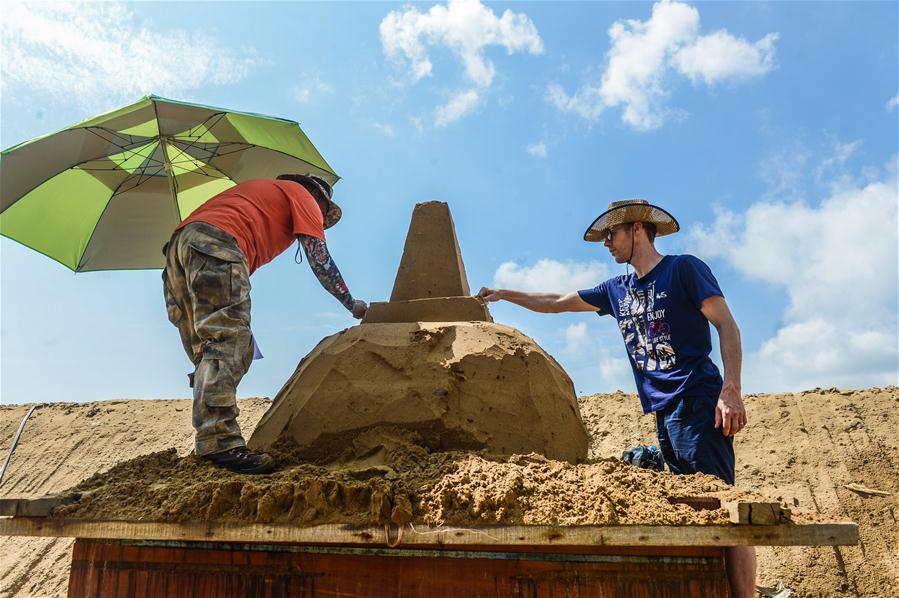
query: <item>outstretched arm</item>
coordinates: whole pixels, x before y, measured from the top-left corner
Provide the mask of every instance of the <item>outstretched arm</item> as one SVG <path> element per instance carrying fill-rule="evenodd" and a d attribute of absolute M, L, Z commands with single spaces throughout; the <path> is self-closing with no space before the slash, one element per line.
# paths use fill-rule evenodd
<path fill-rule="evenodd" d="M 584 312 L 596 312 L 597 308 L 583 300 L 576 291 L 564 294 L 529 292 L 524 292 L 505 289 L 494 289 L 483 287 L 477 295 L 489 303 L 500 300 L 505 300 L 539 313 Z"/>
<path fill-rule="evenodd" d="M 720 341 L 720 350 L 724 367 L 724 381 L 716 412 L 716 427 L 721 426 L 725 436 L 732 436 L 741 430 L 747 423 L 747 416 L 741 396 L 741 368 L 742 356 L 740 331 L 723 297 L 718 295 L 706 298 L 703 302 L 701 308 L 702 313 L 717 329 Z"/>
<path fill-rule="evenodd" d="M 325 241 L 309 235 L 299 235 L 298 239 L 303 248 L 310 266 L 322 286 L 348 309 L 352 312 L 353 316 L 358 319 L 364 317 L 367 307 L 364 301 L 354 300 L 346 285 L 338 268 L 330 255 Z"/>

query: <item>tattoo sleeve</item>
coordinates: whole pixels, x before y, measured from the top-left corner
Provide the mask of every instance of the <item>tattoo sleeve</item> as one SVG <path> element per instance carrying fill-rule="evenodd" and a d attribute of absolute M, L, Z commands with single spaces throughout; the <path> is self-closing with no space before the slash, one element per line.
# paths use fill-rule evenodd
<path fill-rule="evenodd" d="M 325 241 L 309 235 L 299 235 L 298 239 L 305 252 L 309 265 L 323 287 L 349 310 L 353 308 L 354 300 L 346 285 L 338 268 L 331 257 Z"/>

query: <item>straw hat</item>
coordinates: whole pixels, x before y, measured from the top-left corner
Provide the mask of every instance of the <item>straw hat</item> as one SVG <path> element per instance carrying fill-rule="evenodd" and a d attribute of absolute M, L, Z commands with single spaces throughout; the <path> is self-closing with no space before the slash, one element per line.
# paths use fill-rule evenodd
<path fill-rule="evenodd" d="M 663 209 L 648 203 L 645 199 L 627 199 L 611 202 L 608 206 L 608 210 L 601 214 L 588 228 L 584 235 L 584 240 L 592 242 L 601 242 L 605 241 L 608 230 L 615 225 L 636 222 L 649 222 L 655 224 L 657 228 L 657 237 L 677 232 L 680 228 L 678 223 L 672 215 Z"/>

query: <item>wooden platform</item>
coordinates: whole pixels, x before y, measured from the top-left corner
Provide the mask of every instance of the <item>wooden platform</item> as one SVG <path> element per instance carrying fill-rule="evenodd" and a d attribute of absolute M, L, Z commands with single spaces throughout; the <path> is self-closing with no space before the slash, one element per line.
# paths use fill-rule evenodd
<path fill-rule="evenodd" d="M 401 596 L 405 598 L 578 596 L 584 598 L 616 596 L 678 598 L 726 598 L 729 594 L 724 564 L 724 547 L 742 545 L 833 545 L 858 543 L 855 523 L 753 524 L 771 518 L 770 509 L 733 509 L 734 524 L 707 526 L 618 525 L 614 526 L 489 526 L 465 527 L 317 525 L 313 526 L 201 522 L 168 523 L 158 522 L 77 520 L 46 516 L 0 517 L 0 535 L 75 537 L 68 594 L 72 598 L 148 598 L 158 596 L 222 597 L 339 596 L 350 598 Z M 33 502 L 22 499 L 6 499 L 4 512 L 50 512 L 53 501 Z"/>
<path fill-rule="evenodd" d="M 76 538 L 262 543 L 373 545 L 395 545 L 404 547 L 485 545 L 498 546 L 667 546 L 810 545 L 855 545 L 858 540 L 857 524 L 849 522 L 834 522 L 809 524 L 682 526 L 634 525 L 598 526 L 523 526 L 433 527 L 407 525 L 403 529 L 332 524 L 303 527 L 283 524 L 256 524 L 201 522 L 170 523 L 156 522 L 76 520 L 47 517 L 0 517 L 0 535 L 17 536 L 78 537 Z"/>

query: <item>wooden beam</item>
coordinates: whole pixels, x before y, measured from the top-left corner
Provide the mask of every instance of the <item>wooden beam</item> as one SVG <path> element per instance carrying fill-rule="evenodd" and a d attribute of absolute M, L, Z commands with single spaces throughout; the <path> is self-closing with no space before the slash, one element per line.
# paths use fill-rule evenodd
<path fill-rule="evenodd" d="M 0 515 L 4 516 L 23 517 L 44 517 L 49 515 L 52 509 L 58 506 L 76 502 L 78 499 L 78 495 L 50 495 L 37 498 L 0 498 Z"/>
<path fill-rule="evenodd" d="M 782 521 L 782 511 L 779 503 L 775 502 L 743 501 L 724 502 L 721 506 L 728 510 L 731 522 L 737 524 L 743 525 L 747 524 L 760 525 L 776 525 Z"/>
<path fill-rule="evenodd" d="M 282 524 L 250 524 L 207 522 L 166 523 L 160 522 L 72 520 L 55 518 L 0 518 L 0 535 L 222 542 L 320 544 L 339 544 L 461 547 L 467 545 L 509 546 L 514 545 L 565 546 L 721 546 L 754 545 L 854 545 L 858 540 L 857 524 L 850 522 L 817 523 L 813 524 L 682 526 L 629 525 L 607 526 L 520 526 L 432 527 L 406 525 L 404 529 L 333 524 L 304 527 Z"/>
<path fill-rule="evenodd" d="M 677 496 L 675 497 L 668 497 L 668 502 L 672 504 L 683 504 L 688 506 L 695 510 L 711 510 L 721 508 L 721 502 L 719 498 L 711 496 Z"/>

